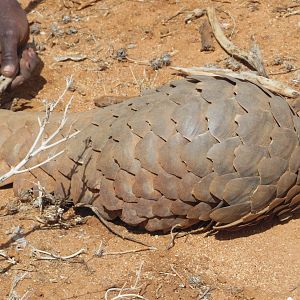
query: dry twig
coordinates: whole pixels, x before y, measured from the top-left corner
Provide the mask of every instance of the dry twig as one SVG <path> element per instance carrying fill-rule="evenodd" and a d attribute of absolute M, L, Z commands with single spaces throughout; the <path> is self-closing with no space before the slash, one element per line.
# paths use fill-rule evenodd
<path fill-rule="evenodd" d="M 212 0 L 210 1 L 217 2 L 224 4 L 231 4 L 231 1 L 225 0 Z"/>
<path fill-rule="evenodd" d="M 81 254 L 86 252 L 85 248 L 84 250 L 83 248 L 70 255 L 66 256 L 62 256 L 58 255 L 45 251 L 32 247 L 32 257 L 33 255 L 36 260 L 67 260 L 75 257 Z M 46 255 L 44 256 L 40 255 L 42 254 Z"/>
<path fill-rule="evenodd" d="M 194 20 L 195 19 L 202 17 L 206 12 L 206 10 L 204 9 L 196 8 L 187 15 L 184 20 L 185 23 L 188 23 Z"/>
<path fill-rule="evenodd" d="M 186 286 L 185 279 L 179 274 L 173 265 L 169 266 L 171 267 L 171 269 L 181 281 L 181 285 L 184 289 Z"/>
<path fill-rule="evenodd" d="M 245 62 L 254 69 L 258 71 L 259 75 L 267 77 L 267 74 L 264 67 L 259 50 L 257 45 L 255 45 L 255 51 L 248 53 L 242 50 L 237 47 L 229 40 L 227 38 L 223 32 L 219 22 L 218 21 L 214 7 L 207 7 L 207 15 L 212 28 L 212 30 L 216 39 L 220 45 L 226 52 L 235 57 Z"/>
<path fill-rule="evenodd" d="M 195 75 L 218 76 L 228 76 L 242 80 L 246 80 L 255 84 L 259 84 L 271 91 L 278 94 L 291 98 L 295 98 L 300 96 L 300 92 L 291 88 L 287 85 L 281 82 L 274 80 L 261 76 L 255 74 L 250 72 L 244 72 L 236 73 L 231 70 L 227 69 L 216 68 L 198 67 L 185 68 L 181 67 L 172 67 L 172 69 L 176 70 L 186 75 Z"/>
<path fill-rule="evenodd" d="M 300 10 L 295 11 L 289 12 L 284 15 L 284 17 L 287 17 L 296 15 L 300 15 Z"/>
<path fill-rule="evenodd" d="M 271 73 L 268 73 L 273 76 L 277 75 L 281 75 L 286 74 L 300 70 L 300 68 L 295 68 L 291 69 L 288 69 L 284 71 L 280 71 Z"/>
<path fill-rule="evenodd" d="M 111 252 L 106 252 L 104 246 L 102 240 L 101 242 L 98 249 L 95 252 L 95 256 L 100 257 L 107 256 L 122 255 L 132 253 L 134 253 L 146 251 L 153 250 L 148 247 L 144 248 L 128 250 L 123 251 Z"/>
<path fill-rule="evenodd" d="M 23 280 L 28 273 L 26 271 L 25 273 L 19 274 L 17 274 L 13 280 L 12 284 L 7 300 L 23 300 L 28 299 L 27 297 L 29 292 L 28 290 L 22 297 L 19 297 L 15 290 L 15 289 L 19 283 L 19 282 Z"/>
<path fill-rule="evenodd" d="M 81 10 L 90 6 L 91 6 L 95 5 L 98 1 L 102 1 L 100 0 L 88 0 L 86 1 L 81 3 L 77 9 L 77 10 Z"/>
<path fill-rule="evenodd" d="M 4 259 L 7 263 L 7 265 L 5 266 L 0 268 L 0 274 L 7 272 L 12 266 L 17 264 L 17 262 L 14 257 L 10 257 L 4 250 L 0 250 L 0 257 L 3 257 Z"/>
<path fill-rule="evenodd" d="M 0 256 L 6 259 L 7 262 L 13 265 L 17 263 L 16 262 L 14 258 L 7 255 L 5 251 L 4 250 L 0 250 Z"/>
<path fill-rule="evenodd" d="M 207 294 L 211 291 L 211 288 L 209 287 L 207 287 L 205 291 L 201 294 L 199 295 L 198 300 L 204 299 Z"/>
<path fill-rule="evenodd" d="M 138 284 L 140 280 L 143 264 L 144 262 L 142 261 L 137 272 L 136 273 L 136 278 L 134 283 L 132 287 L 126 288 L 126 283 L 120 288 L 111 288 L 106 291 L 104 297 L 105 300 L 110 300 L 129 299 L 142 299 L 146 300 L 146 298 L 140 295 L 138 294 L 140 293 L 135 293 L 132 291 L 138 290 L 142 287 L 140 286 L 138 286 Z M 113 292 L 117 292 L 119 293 L 115 296 L 111 298 L 109 298 L 109 294 Z M 127 291 L 130 293 L 125 293 L 123 292 Z"/>
<path fill-rule="evenodd" d="M 180 228 L 183 227 L 179 224 L 175 224 L 171 229 L 170 234 L 171 235 L 170 240 L 166 248 L 168 250 L 172 248 L 175 244 L 175 240 L 177 236 L 179 233 L 179 231 L 178 231 L 174 233 L 174 231 L 176 228 Z"/>
<path fill-rule="evenodd" d="M 79 131 L 69 134 L 55 142 L 52 142 L 58 135 L 64 127 L 67 121 L 67 113 L 72 101 L 72 97 L 67 104 L 60 122 L 57 128 L 48 138 L 44 139 L 45 130 L 48 123 L 49 123 L 50 117 L 52 113 L 62 99 L 72 83 L 72 78 L 66 78 L 66 87 L 64 91 L 60 97 L 55 102 L 51 103 L 45 103 L 46 109 L 44 118 L 41 120 L 38 116 L 39 131 L 31 147 L 24 158 L 15 166 L 11 167 L 10 171 L 0 177 L 0 183 L 3 182 L 12 176 L 23 173 L 28 172 L 37 168 L 49 162 L 64 153 L 64 150 L 60 151 L 54 155 L 50 156 L 42 162 L 28 168 L 24 168 L 29 161 L 41 153 L 61 144 L 70 139 L 79 133 Z"/>
<path fill-rule="evenodd" d="M 182 7 L 184 8 L 182 8 L 179 10 L 173 15 L 169 17 L 165 20 L 163 22 L 164 24 L 175 18 L 180 15 L 186 11 L 186 8 Z"/>

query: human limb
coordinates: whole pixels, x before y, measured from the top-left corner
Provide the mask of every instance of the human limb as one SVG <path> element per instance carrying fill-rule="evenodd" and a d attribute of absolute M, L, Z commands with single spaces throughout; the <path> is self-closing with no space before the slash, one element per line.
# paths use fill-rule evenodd
<path fill-rule="evenodd" d="M 21 84 L 30 77 L 33 71 L 38 64 L 39 60 L 33 49 L 29 48 L 24 50 L 24 49 L 29 37 L 29 27 L 26 15 L 19 3 L 15 0 L 0 0 L 0 50 L 1 74 L 7 77 L 14 77 L 17 75 L 11 86 L 14 87 Z"/>

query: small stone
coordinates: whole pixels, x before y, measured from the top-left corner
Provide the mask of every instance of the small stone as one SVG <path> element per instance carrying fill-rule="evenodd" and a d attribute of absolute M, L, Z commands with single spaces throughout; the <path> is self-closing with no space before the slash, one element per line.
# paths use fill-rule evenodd
<path fill-rule="evenodd" d="M 200 277 L 196 276 L 190 276 L 188 279 L 188 281 L 189 285 L 193 286 L 195 288 L 200 287 L 203 283 Z"/>
<path fill-rule="evenodd" d="M 136 44 L 132 43 L 128 45 L 127 48 L 128 49 L 132 49 L 136 48 Z"/>
<path fill-rule="evenodd" d="M 78 33 L 78 30 L 76 28 L 72 27 L 71 27 L 66 30 L 66 34 L 70 35 Z"/>
<path fill-rule="evenodd" d="M 36 23 L 33 23 L 30 27 L 30 33 L 34 35 L 36 35 L 40 34 L 40 24 Z"/>
<path fill-rule="evenodd" d="M 164 53 L 161 57 L 161 59 L 163 63 L 163 65 L 168 66 L 171 64 L 171 55 L 168 53 Z"/>
<path fill-rule="evenodd" d="M 157 70 L 161 68 L 162 68 L 163 64 L 162 60 L 159 58 L 154 58 L 156 59 L 152 59 L 150 62 L 150 66 L 151 66 L 153 70 Z"/>
<path fill-rule="evenodd" d="M 164 53 L 161 57 L 150 60 L 150 66 L 151 66 L 153 70 L 157 70 L 163 67 L 164 66 L 169 66 L 171 63 L 171 55 L 168 53 Z"/>
<path fill-rule="evenodd" d="M 117 50 L 115 56 L 116 59 L 120 61 L 125 61 L 127 58 L 127 50 L 125 48 L 121 48 Z"/>
<path fill-rule="evenodd" d="M 295 70 L 295 66 L 293 64 L 286 62 L 284 64 L 285 69 L 290 72 L 291 71 Z"/>
<path fill-rule="evenodd" d="M 79 216 L 76 216 L 74 219 L 75 224 L 78 225 L 82 225 L 86 223 L 86 221 L 83 217 Z"/>
<path fill-rule="evenodd" d="M 52 35 L 55 36 L 59 36 L 63 35 L 64 31 L 59 29 L 56 23 L 52 23 L 50 26 L 50 30 Z"/>
<path fill-rule="evenodd" d="M 65 25 L 66 24 L 71 22 L 71 17 L 66 15 L 62 17 L 62 21 Z"/>
<path fill-rule="evenodd" d="M 274 58 L 273 65 L 282 65 L 283 63 L 283 58 L 279 56 L 277 56 Z"/>
<path fill-rule="evenodd" d="M 46 48 L 44 43 L 36 43 L 35 48 L 36 46 L 36 51 L 39 52 L 45 51 Z"/>

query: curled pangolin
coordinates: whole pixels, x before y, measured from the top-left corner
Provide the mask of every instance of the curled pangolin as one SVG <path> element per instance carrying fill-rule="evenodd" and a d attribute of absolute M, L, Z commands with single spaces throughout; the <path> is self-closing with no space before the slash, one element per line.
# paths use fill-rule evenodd
<path fill-rule="evenodd" d="M 193 76 L 182 80 L 174 81 L 142 96 L 117 104 L 87 112 L 71 114 L 67 123 L 74 129 L 82 131 L 76 137 L 55 149 L 51 149 L 52 154 L 66 147 L 66 152 L 55 160 L 27 174 L 18 175 L 12 179 L 15 193 L 20 194 L 24 190 L 32 187 L 32 182 L 39 180 L 46 189 L 60 199 L 70 198 L 76 205 L 92 204 L 104 218 L 110 220 L 119 218 L 127 224 L 144 228 L 149 231 L 168 230 L 177 223 L 186 228 L 197 223 L 213 222 L 214 228 L 219 229 L 248 225 L 263 219 L 270 215 L 276 215 L 283 219 L 287 218 L 300 207 L 300 118 L 282 98 L 252 83 L 228 77 Z M 38 131 L 37 115 L 32 112 L 13 112 L 1 110 L 0 115 L 0 170 L 2 174 L 22 159 L 30 147 Z M 60 114 L 53 114 L 48 129 L 49 134 L 54 131 L 60 118 Z M 50 153 L 45 153 L 32 160 L 28 166 L 42 162 Z M 67 125 L 62 135 L 70 131 Z"/>

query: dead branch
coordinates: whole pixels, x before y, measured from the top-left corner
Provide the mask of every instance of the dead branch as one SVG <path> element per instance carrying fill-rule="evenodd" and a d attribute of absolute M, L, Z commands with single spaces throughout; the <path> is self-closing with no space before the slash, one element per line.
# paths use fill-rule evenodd
<path fill-rule="evenodd" d="M 46 109 L 44 118 L 41 121 L 38 116 L 39 131 L 31 147 L 25 156 L 16 166 L 12 166 L 10 170 L 5 174 L 0 177 L 0 183 L 3 182 L 9 178 L 14 175 L 19 174 L 33 170 L 51 161 L 59 156 L 65 152 L 63 150 L 49 157 L 40 163 L 28 168 L 24 168 L 29 161 L 34 157 L 47 150 L 61 144 L 77 135 L 79 131 L 69 134 L 55 142 L 51 141 L 61 132 L 65 125 L 67 121 L 67 113 L 72 102 L 72 98 L 70 99 L 65 108 L 63 115 L 57 128 L 48 138 L 44 139 L 44 135 L 47 124 L 49 123 L 50 117 L 52 113 L 62 99 L 72 83 L 72 78 L 66 78 L 66 87 L 61 96 L 55 102 L 49 103 L 45 102 Z"/>
<path fill-rule="evenodd" d="M 108 256 L 122 255 L 132 253 L 134 253 L 146 251 L 152 250 L 154 249 L 149 249 L 149 247 L 138 249 L 129 250 L 113 252 L 106 252 L 102 241 L 101 242 L 98 249 L 95 252 L 95 256 L 99 257 Z"/>
<path fill-rule="evenodd" d="M 221 1 L 223 0 L 212 0 L 210 1 L 217 2 L 224 4 L 230 4 L 231 2 L 232 1 L 225 0 Z"/>
<path fill-rule="evenodd" d="M 295 11 L 289 12 L 284 15 L 284 17 L 287 17 L 296 15 L 300 15 L 300 10 Z"/>
<path fill-rule="evenodd" d="M 237 47 L 229 40 L 227 38 L 223 32 L 219 22 L 218 21 L 214 7 L 207 7 L 207 15 L 214 35 L 216 39 L 222 48 L 229 54 L 235 57 L 248 64 L 251 68 L 255 70 L 262 76 L 267 77 L 267 74 L 263 62 L 261 58 L 260 52 L 257 45 L 255 47 L 255 51 L 248 53 L 242 50 Z"/>
<path fill-rule="evenodd" d="M 29 292 L 28 290 L 21 298 L 20 298 L 16 292 L 15 289 L 19 283 L 19 282 L 23 280 L 28 273 L 26 271 L 25 273 L 19 274 L 16 275 L 13 280 L 12 284 L 7 300 L 25 299 L 26 299 Z"/>
<path fill-rule="evenodd" d="M 4 250 L 0 250 L 0 256 L 1 256 L 6 259 L 6 261 L 10 264 L 15 265 L 17 263 L 13 257 L 8 256 Z"/>
<path fill-rule="evenodd" d="M 211 291 L 211 288 L 209 287 L 207 287 L 205 291 L 200 295 L 199 294 L 198 300 L 204 299 L 207 294 Z"/>
<path fill-rule="evenodd" d="M 45 251 L 32 247 L 32 251 L 31 253 L 33 257 L 37 260 L 67 260 L 75 257 L 81 254 L 86 252 L 86 250 L 82 248 L 74 253 L 66 256 L 62 256 L 58 255 Z M 44 256 L 40 255 L 42 254 L 46 255 Z"/>
<path fill-rule="evenodd" d="M 126 288 L 126 283 L 120 288 L 111 288 L 106 291 L 104 297 L 105 300 L 110 300 L 129 299 L 142 299 L 146 300 L 146 298 L 140 295 L 138 294 L 140 293 L 133 293 L 133 291 L 142 289 L 141 288 L 141 286 L 138 286 L 139 281 L 140 281 L 142 270 L 142 269 L 144 262 L 142 261 L 136 273 L 136 278 L 134 284 L 130 287 Z M 109 298 L 109 293 L 113 293 L 111 292 L 117 292 L 119 293 L 115 296 L 111 298 Z M 131 293 L 124 293 L 125 291 L 129 291 Z"/>
<path fill-rule="evenodd" d="M 0 274 L 2 274 L 8 271 L 12 266 L 17 264 L 17 262 L 14 257 L 10 257 L 4 250 L 0 250 L 0 257 L 3 257 L 4 259 L 7 263 L 7 265 L 3 267 L 0 268 Z"/>
<path fill-rule="evenodd" d="M 184 289 L 186 286 L 185 279 L 179 274 L 173 265 L 170 266 L 171 269 L 181 281 L 181 285 Z"/>
<path fill-rule="evenodd" d="M 188 23 L 194 20 L 203 16 L 206 12 L 206 10 L 205 9 L 201 9 L 197 8 L 195 9 L 186 16 L 184 20 L 185 23 Z"/>
<path fill-rule="evenodd" d="M 179 233 L 179 231 L 175 232 L 173 231 L 177 228 L 181 228 L 182 226 L 179 224 L 175 224 L 171 229 L 170 233 L 171 235 L 170 240 L 166 248 L 168 250 L 172 248 L 175 244 L 175 240 L 177 236 Z"/>
<path fill-rule="evenodd" d="M 186 11 L 186 8 L 182 7 L 184 8 L 182 8 L 179 10 L 173 15 L 169 17 L 165 20 L 163 21 L 163 25 L 164 24 L 170 21 L 178 16 L 182 14 Z"/>
<path fill-rule="evenodd" d="M 289 69 L 282 71 L 270 73 L 270 75 L 274 76 L 277 75 L 281 75 L 290 73 L 300 70 L 300 68 L 292 68 L 294 69 Z"/>
<path fill-rule="evenodd" d="M 198 67 L 185 68 L 181 67 L 172 67 L 172 69 L 176 70 L 183 74 L 188 75 L 195 75 L 218 76 L 230 76 L 237 79 L 246 80 L 255 84 L 258 84 L 275 93 L 291 98 L 295 98 L 300 96 L 300 92 L 293 89 L 284 83 L 261 76 L 255 74 L 250 72 L 244 72 L 236 73 L 231 70 L 227 69 L 216 68 Z"/>
<path fill-rule="evenodd" d="M 88 1 L 81 3 L 77 9 L 78 11 L 88 7 L 91 6 L 95 5 L 98 1 L 102 1 L 100 0 L 88 0 Z"/>

